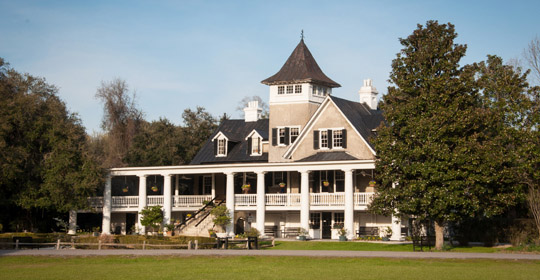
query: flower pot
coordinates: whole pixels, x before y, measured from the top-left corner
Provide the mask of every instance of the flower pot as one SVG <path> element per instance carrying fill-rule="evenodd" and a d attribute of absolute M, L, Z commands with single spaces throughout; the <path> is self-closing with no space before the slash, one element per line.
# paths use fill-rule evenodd
<path fill-rule="evenodd" d="M 306 241 L 307 240 L 306 236 L 299 236 L 298 239 L 302 241 Z"/>
<path fill-rule="evenodd" d="M 323 184 L 323 186 L 328 187 L 329 186 L 329 182 L 328 181 L 324 181 Z"/>
<path fill-rule="evenodd" d="M 347 237 L 345 236 L 339 236 L 339 241 L 347 241 Z"/>
<path fill-rule="evenodd" d="M 285 183 L 281 183 L 278 185 L 282 188 L 283 188 L 287 185 Z"/>
<path fill-rule="evenodd" d="M 158 190 L 158 188 L 157 187 L 153 187 L 150 189 L 154 192 L 157 192 Z"/>

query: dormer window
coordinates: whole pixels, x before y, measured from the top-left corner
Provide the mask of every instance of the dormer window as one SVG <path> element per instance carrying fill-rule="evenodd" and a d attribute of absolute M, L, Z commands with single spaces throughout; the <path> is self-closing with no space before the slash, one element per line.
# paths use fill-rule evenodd
<path fill-rule="evenodd" d="M 212 140 L 214 143 L 214 155 L 217 157 L 225 157 L 227 156 L 228 144 L 228 138 L 221 132 L 219 132 Z"/>
<path fill-rule="evenodd" d="M 262 142 L 260 137 L 255 137 L 255 136 L 251 138 L 251 155 L 261 155 L 262 153 Z"/>
<path fill-rule="evenodd" d="M 263 144 L 266 143 L 265 136 L 261 136 L 266 134 L 266 133 L 255 130 L 253 130 L 245 139 L 247 144 L 247 148 L 246 153 L 251 156 L 261 156 L 263 153 Z M 266 138 L 267 140 L 267 135 Z"/>

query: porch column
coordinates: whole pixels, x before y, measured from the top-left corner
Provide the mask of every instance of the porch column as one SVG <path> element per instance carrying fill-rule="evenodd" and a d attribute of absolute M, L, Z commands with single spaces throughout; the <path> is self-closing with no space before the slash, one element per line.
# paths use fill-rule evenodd
<path fill-rule="evenodd" d="M 76 210 L 70 210 L 69 213 L 69 225 L 68 234 L 70 235 L 74 235 L 76 234 L 77 222 L 77 214 Z"/>
<path fill-rule="evenodd" d="M 391 227 L 392 231 L 392 235 L 390 238 L 390 240 L 397 241 L 401 240 L 401 221 L 400 217 L 393 215 L 391 217 L 392 223 Z M 394 182 L 392 185 L 393 189 L 394 187 L 395 189 L 398 184 Z"/>
<path fill-rule="evenodd" d="M 301 205 L 300 216 L 301 228 L 306 229 L 304 230 L 309 230 L 309 219 L 310 205 L 309 182 L 309 171 L 301 171 Z"/>
<path fill-rule="evenodd" d="M 234 173 L 230 172 L 232 173 L 226 173 L 226 206 L 229 211 L 231 219 L 231 222 L 226 228 L 227 235 L 232 236 L 234 236 L 234 227 L 235 219 L 234 215 L 235 207 L 234 181 Z"/>
<path fill-rule="evenodd" d="M 215 175 L 216 174 L 212 173 L 211 182 L 211 196 L 213 200 L 216 196 L 215 189 Z"/>
<path fill-rule="evenodd" d="M 165 174 L 164 177 L 164 183 L 163 194 L 164 198 L 163 203 L 163 209 L 164 215 L 163 224 L 165 225 L 170 224 L 171 220 L 172 208 L 172 194 L 171 181 L 171 177 L 174 175 L 169 174 Z"/>
<path fill-rule="evenodd" d="M 181 176 L 177 174 L 176 176 L 175 174 L 175 190 L 174 195 L 177 196 L 179 195 L 179 176 Z"/>
<path fill-rule="evenodd" d="M 265 208 L 266 210 L 265 203 L 266 205 L 265 196 L 265 172 L 257 172 L 257 193 L 256 200 L 257 208 L 256 213 L 257 229 L 258 230 L 260 234 L 264 236 L 265 218 Z"/>
<path fill-rule="evenodd" d="M 344 227 L 347 231 L 347 238 L 352 239 L 355 233 L 354 228 L 354 199 L 353 176 L 353 172 L 350 168 L 345 170 L 343 170 L 345 174 L 344 198 L 345 200 L 344 223 Z"/>
<path fill-rule="evenodd" d="M 102 210 L 103 214 L 102 227 L 102 234 L 110 234 L 111 230 L 111 220 L 112 198 L 112 178 L 109 174 L 106 178 L 106 182 L 103 195 L 103 206 Z"/>
<path fill-rule="evenodd" d="M 139 195 L 138 212 L 139 212 L 137 216 L 138 218 L 138 233 L 141 234 L 145 234 L 146 232 L 146 228 L 141 223 L 141 219 L 142 217 L 141 212 L 147 205 L 147 175 L 143 175 L 139 176 Z"/>

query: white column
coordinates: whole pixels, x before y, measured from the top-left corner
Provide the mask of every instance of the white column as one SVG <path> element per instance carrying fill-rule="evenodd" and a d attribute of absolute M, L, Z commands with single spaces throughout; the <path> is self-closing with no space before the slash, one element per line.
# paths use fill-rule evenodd
<path fill-rule="evenodd" d="M 234 218 L 235 204 L 234 183 L 234 173 L 226 173 L 226 206 L 230 213 L 231 221 L 231 223 L 227 226 L 226 231 L 229 236 L 234 236 L 234 224 L 235 220 Z"/>
<path fill-rule="evenodd" d="M 347 231 L 347 238 L 352 239 L 355 233 L 354 228 L 354 199 L 353 176 L 353 172 L 350 168 L 346 170 L 343 170 L 345 174 L 344 198 L 345 200 L 344 223 L 344 227 Z"/>
<path fill-rule="evenodd" d="M 391 227 L 392 231 L 392 235 L 390 238 L 390 240 L 397 241 L 401 240 L 401 219 L 397 216 L 392 215 L 391 217 L 392 223 Z M 396 187 L 398 184 L 394 182 L 392 185 L 392 188 L 396 188 Z"/>
<path fill-rule="evenodd" d="M 266 205 L 265 196 L 265 172 L 258 172 L 257 175 L 257 194 L 256 199 L 257 207 L 256 214 L 257 230 L 261 233 L 259 234 L 264 235 L 265 219 L 265 208 L 266 210 L 265 203 Z"/>
<path fill-rule="evenodd" d="M 179 176 L 181 176 L 177 174 L 176 176 L 175 174 L 175 190 L 174 195 L 177 196 L 179 195 Z"/>
<path fill-rule="evenodd" d="M 76 210 L 73 210 L 69 211 L 69 225 L 68 234 L 70 235 L 74 235 L 76 234 L 77 224 L 77 214 Z"/>
<path fill-rule="evenodd" d="M 103 195 L 103 206 L 102 213 L 103 211 L 102 230 L 102 234 L 110 234 L 111 230 L 111 220 L 112 198 L 112 178 L 109 174 L 106 179 L 106 182 Z"/>
<path fill-rule="evenodd" d="M 211 187 L 211 197 L 214 198 L 216 197 L 215 188 L 215 175 L 213 172 L 211 179 L 212 177 L 211 182 L 212 186 Z"/>
<path fill-rule="evenodd" d="M 138 216 L 138 228 L 139 234 L 145 234 L 146 230 L 145 226 L 142 225 L 141 222 L 142 215 L 140 214 L 143 209 L 147 206 L 147 175 L 141 175 L 143 176 L 139 176 L 139 191 Z"/>
<path fill-rule="evenodd" d="M 397 241 L 401 240 L 401 221 L 400 217 L 393 215 L 392 214 L 391 220 L 392 218 L 392 223 L 391 227 L 392 231 L 392 235 L 390 238 L 390 240 Z"/>
<path fill-rule="evenodd" d="M 172 214 L 172 196 L 171 179 L 172 175 L 168 174 L 162 176 L 164 176 L 164 184 L 163 193 L 164 197 L 163 208 L 164 215 L 163 224 L 165 225 L 170 223 Z"/>
<path fill-rule="evenodd" d="M 309 182 L 309 171 L 301 171 L 301 204 L 300 217 L 301 227 L 306 230 L 309 230 L 309 219 L 310 205 Z"/>

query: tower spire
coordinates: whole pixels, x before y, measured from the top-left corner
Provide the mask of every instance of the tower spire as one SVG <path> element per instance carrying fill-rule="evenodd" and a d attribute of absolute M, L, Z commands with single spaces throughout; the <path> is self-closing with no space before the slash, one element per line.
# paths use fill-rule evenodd
<path fill-rule="evenodd" d="M 302 28 L 301 33 L 301 40 L 305 39 L 304 38 L 304 32 Z"/>

